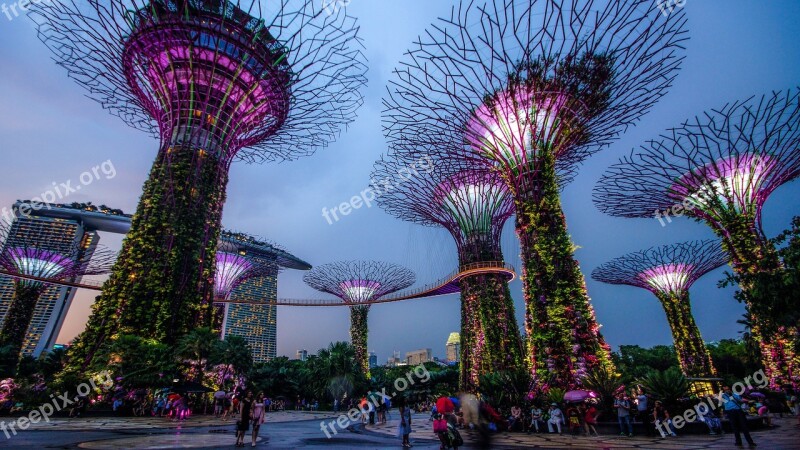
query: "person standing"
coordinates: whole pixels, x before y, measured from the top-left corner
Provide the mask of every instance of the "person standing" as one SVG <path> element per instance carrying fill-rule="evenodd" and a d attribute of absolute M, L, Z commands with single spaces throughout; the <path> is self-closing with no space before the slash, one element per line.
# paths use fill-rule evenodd
<path fill-rule="evenodd" d="M 741 434 L 743 433 L 750 447 L 755 447 L 756 445 L 751 436 L 748 429 L 747 420 L 742 407 L 746 402 L 740 395 L 732 393 L 730 386 L 723 386 L 723 393 L 721 397 L 723 404 L 724 411 L 729 420 L 735 436 L 735 446 L 742 446 Z"/>
<path fill-rule="evenodd" d="M 252 447 L 255 447 L 258 437 L 261 425 L 265 423 L 266 411 L 266 406 L 263 392 L 260 391 L 252 408 L 251 418 L 253 426 L 252 435 Z"/>
<path fill-rule="evenodd" d="M 251 413 L 253 402 L 253 394 L 251 391 L 247 391 L 244 398 L 239 403 L 239 410 L 240 418 L 237 422 L 237 437 L 236 446 L 240 447 L 244 446 L 244 436 L 249 428 Z"/>
<path fill-rule="evenodd" d="M 630 403 L 626 395 L 620 393 L 615 400 L 614 406 L 617 410 L 618 420 L 621 437 L 626 435 L 625 429 L 627 426 L 627 436 L 632 437 L 633 435 L 633 428 L 630 419 Z"/>
<path fill-rule="evenodd" d="M 404 398 L 400 396 L 399 401 L 400 423 L 398 431 L 398 435 L 402 436 L 402 446 L 405 448 L 411 448 L 410 439 L 410 433 L 412 432 L 411 423 L 411 411 Z"/>
<path fill-rule="evenodd" d="M 636 398 L 637 413 L 637 417 L 641 422 L 646 424 L 649 422 L 647 413 L 649 404 L 648 398 L 643 389 L 640 386 L 638 389 L 638 394 Z M 645 428 L 649 430 L 646 426 Z"/>
<path fill-rule="evenodd" d="M 554 427 L 558 430 L 558 434 L 562 434 L 561 426 L 563 422 L 563 412 L 559 409 L 558 404 L 554 402 L 550 405 L 549 412 L 548 429 L 550 433 L 554 433 Z"/>

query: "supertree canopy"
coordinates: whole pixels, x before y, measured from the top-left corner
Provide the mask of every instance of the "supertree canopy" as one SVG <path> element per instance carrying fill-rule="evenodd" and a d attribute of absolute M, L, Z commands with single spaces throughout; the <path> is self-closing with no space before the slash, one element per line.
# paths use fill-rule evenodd
<path fill-rule="evenodd" d="M 171 344 L 194 325 L 209 323 L 216 246 L 230 163 L 237 159 L 253 162 L 287 160 L 307 155 L 336 137 L 352 119 L 362 100 L 359 90 L 365 82 L 366 63 L 360 51 L 355 20 L 339 8 L 332 12 L 315 0 L 240 1 L 214 0 L 127 0 L 108 2 L 97 0 L 71 0 L 33 4 L 30 15 L 38 25 L 40 38 L 54 52 L 56 61 L 103 106 L 131 126 L 159 137 L 161 144 L 119 259 L 96 307 L 96 318 L 76 341 L 73 352 L 87 363 L 102 341 L 119 333 L 142 334 Z"/>
<path fill-rule="evenodd" d="M 513 204 L 505 185 L 494 172 L 447 165 L 447 161 L 430 161 L 433 170 L 423 176 L 412 178 L 379 196 L 377 201 L 387 212 L 399 218 L 427 226 L 440 226 L 448 230 L 455 240 L 458 252 L 460 271 L 468 271 L 470 267 L 483 263 L 502 265 L 503 261 L 500 240 L 503 225 L 513 212 Z M 460 388 L 465 391 L 475 392 L 481 375 L 498 371 L 517 369 L 523 362 L 522 343 L 514 312 L 514 308 L 505 273 L 480 272 L 460 278 L 461 307 Z M 403 157 L 411 154 L 393 152 L 378 162 L 372 175 L 373 183 L 396 176 L 413 162 Z"/>
<path fill-rule="evenodd" d="M 530 364 L 538 386 L 568 388 L 579 384 L 584 373 L 600 365 L 610 366 L 610 358 L 593 313 L 561 209 L 559 190 L 575 173 L 579 162 L 606 146 L 641 117 L 669 88 L 682 60 L 681 45 L 685 38 L 685 15 L 680 9 L 664 16 L 656 3 L 648 0 L 620 1 L 564 0 L 505 0 L 482 6 L 465 1 L 425 33 L 401 61 L 389 86 L 384 115 L 388 141 L 412 147 L 429 147 L 448 158 L 457 159 L 498 172 L 513 196 L 517 218 L 516 229 L 521 242 Z"/>
<path fill-rule="evenodd" d="M 742 276 L 762 272 L 773 272 L 780 269 L 781 263 L 773 244 L 766 238 L 761 225 L 762 205 L 779 186 L 800 176 L 800 90 L 794 89 L 729 103 L 719 109 L 714 109 L 669 130 L 612 166 L 597 184 L 594 194 L 595 203 L 603 212 L 622 217 L 652 217 L 671 221 L 670 215 L 684 215 L 705 223 L 722 239 L 723 246 L 730 255 L 733 271 Z M 779 329 L 774 333 L 760 333 L 761 319 L 751 314 L 751 335 L 761 343 L 762 361 L 773 386 L 800 381 L 800 367 L 790 344 L 797 336 L 796 327 Z M 747 292 L 750 286 L 742 285 L 742 291 Z M 750 311 L 754 306 L 747 301 L 746 305 Z"/>
<path fill-rule="evenodd" d="M 695 281 L 707 273 L 726 264 L 729 258 L 717 241 L 705 240 L 656 247 L 622 256 L 597 267 L 592 273 L 592 278 L 601 282 L 634 286 L 649 290 L 659 299 L 665 311 L 671 329 L 674 345 L 681 369 L 689 377 L 707 377 L 715 375 L 715 368 L 692 314 L 689 293 L 689 289 Z"/>
<path fill-rule="evenodd" d="M 46 243 L 34 236 L 26 237 L 25 233 L 11 225 L 0 223 L 0 239 L 3 243 L 0 253 L 0 270 L 20 276 L 14 279 L 14 295 L 5 316 L 0 336 L 0 347 L 10 345 L 14 362 L 18 359 L 39 298 L 48 286 L 47 282 L 73 281 L 85 275 L 98 275 L 108 273 L 116 258 L 116 253 L 104 247 L 81 242 L 66 244 L 62 242 Z"/>
<path fill-rule="evenodd" d="M 355 361 L 365 374 L 369 372 L 369 366 L 367 340 L 368 334 L 368 313 L 372 302 L 386 295 L 411 286 L 416 280 L 414 273 L 408 269 L 389 263 L 374 261 L 341 261 L 318 266 L 313 269 L 304 276 L 304 281 L 314 289 L 336 296 L 349 306 L 351 311 L 351 324 L 350 331 L 352 344 L 355 350 Z"/>

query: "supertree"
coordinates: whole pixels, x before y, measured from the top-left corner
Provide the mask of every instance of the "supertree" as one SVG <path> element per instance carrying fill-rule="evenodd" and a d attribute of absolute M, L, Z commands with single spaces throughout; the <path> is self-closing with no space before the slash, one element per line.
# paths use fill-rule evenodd
<path fill-rule="evenodd" d="M 681 369 L 689 377 L 709 377 L 717 374 L 712 361 L 692 314 L 689 291 L 694 282 L 707 273 L 726 264 L 729 257 L 722 249 L 718 241 L 710 240 L 703 240 L 656 247 L 622 256 L 597 267 L 592 273 L 592 278 L 601 282 L 634 286 L 649 290 L 656 296 L 663 306 L 672 334 L 674 345 Z"/>
<path fill-rule="evenodd" d="M 530 366 L 537 386 L 544 390 L 554 386 L 567 389 L 580 384 L 586 372 L 600 366 L 610 367 L 609 350 L 600 333 L 562 212 L 559 190 L 573 177 L 583 159 L 608 145 L 646 112 L 669 88 L 682 61 L 681 46 L 685 38 L 685 15 L 680 9 L 664 16 L 654 1 L 545 0 L 541 1 L 505 0 L 482 6 L 465 1 L 425 33 L 398 65 L 384 101 L 385 131 L 390 143 L 429 148 L 438 153 L 498 172 L 512 195 L 516 214 L 516 230 L 520 240 Z"/>
<path fill-rule="evenodd" d="M 316 0 L 239 1 L 215 0 L 69 0 L 62 2 L 42 2 L 32 6 L 30 14 L 37 24 L 41 40 L 51 49 L 58 64 L 89 91 L 89 96 L 133 127 L 159 137 L 160 146 L 120 256 L 84 334 L 77 339 L 72 353 L 87 362 L 104 340 L 118 333 L 134 333 L 172 343 L 196 324 L 209 324 L 216 248 L 230 164 L 236 159 L 252 162 L 289 160 L 304 156 L 335 138 L 351 120 L 363 100 L 358 90 L 365 82 L 366 63 L 360 51 L 355 20 L 347 15 L 344 8 L 325 8 Z"/>
<path fill-rule="evenodd" d="M 116 258 L 116 253 L 102 246 L 90 245 L 86 242 L 66 242 L 56 241 L 48 243 L 27 234 L 17 222 L 10 224 L 0 223 L 0 239 L 3 243 L 0 253 L 0 268 L 9 273 L 20 276 L 14 278 L 14 295 L 4 317 L 3 326 L 0 332 L 0 347 L 10 346 L 11 350 L 10 356 L 14 361 L 18 360 L 39 298 L 49 286 L 48 282 L 73 281 L 85 275 L 101 275 L 109 272 Z"/>
<path fill-rule="evenodd" d="M 401 219 L 427 226 L 442 227 L 449 231 L 455 240 L 458 253 L 460 272 L 468 272 L 471 266 L 491 264 L 504 266 L 500 240 L 503 225 L 513 212 L 513 203 L 503 182 L 493 172 L 449 166 L 446 161 L 436 161 L 429 159 L 426 173 L 401 183 L 377 197 L 377 203 L 390 214 Z M 478 386 L 480 375 L 497 371 L 518 369 L 523 363 L 523 351 L 506 272 L 479 272 L 460 278 L 461 304 L 460 390 L 474 392 Z M 405 159 L 401 153 L 393 152 L 377 162 L 372 177 L 374 190 L 381 190 L 385 180 L 391 180 L 413 165 L 415 161 Z"/>
<path fill-rule="evenodd" d="M 282 268 L 290 268 L 308 270 L 311 266 L 292 255 L 278 245 L 257 237 L 239 232 L 222 230 L 216 254 L 216 267 L 214 279 L 214 301 L 217 306 L 214 321 L 214 329 L 222 329 L 230 304 L 230 297 L 233 290 L 248 279 L 269 276 L 276 276 Z"/>
<path fill-rule="evenodd" d="M 366 375 L 369 371 L 369 366 L 367 342 L 368 334 L 368 314 L 371 302 L 389 294 L 410 286 L 415 282 L 415 275 L 411 270 L 393 264 L 376 261 L 341 261 L 315 267 L 304 276 L 304 281 L 314 289 L 331 294 L 339 298 L 350 307 L 351 315 L 350 333 L 351 342 L 354 347 L 356 364 Z"/>
<path fill-rule="evenodd" d="M 725 249 L 730 254 L 733 271 L 742 276 L 760 272 L 773 272 L 780 269 L 781 263 L 774 247 L 766 237 L 761 225 L 762 206 L 774 189 L 800 176 L 800 90 L 794 89 L 732 102 L 691 119 L 650 141 L 612 166 L 597 184 L 594 193 L 595 202 L 602 212 L 621 217 L 651 217 L 671 221 L 670 215 L 684 215 L 705 223 L 721 238 Z M 783 328 L 774 333 L 760 333 L 760 318 L 751 316 L 751 335 L 761 343 L 762 361 L 773 386 L 791 382 L 797 383 L 800 374 L 791 344 L 797 335 L 796 327 Z M 755 306 L 747 302 L 748 311 Z M 742 285 L 745 292 L 752 286 Z"/>

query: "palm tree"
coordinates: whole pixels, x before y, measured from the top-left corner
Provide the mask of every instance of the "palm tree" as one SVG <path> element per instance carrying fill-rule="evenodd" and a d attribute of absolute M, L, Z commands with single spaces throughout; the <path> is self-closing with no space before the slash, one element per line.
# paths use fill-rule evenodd
<path fill-rule="evenodd" d="M 207 327 L 203 327 L 194 330 L 182 337 L 178 342 L 176 348 L 176 355 L 186 360 L 193 369 L 193 381 L 201 382 L 204 372 L 210 367 L 210 358 L 219 344 L 219 335 Z"/>

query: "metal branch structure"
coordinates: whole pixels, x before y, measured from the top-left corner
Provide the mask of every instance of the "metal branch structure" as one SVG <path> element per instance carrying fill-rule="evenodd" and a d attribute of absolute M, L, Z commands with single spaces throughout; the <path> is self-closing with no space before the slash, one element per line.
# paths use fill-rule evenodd
<path fill-rule="evenodd" d="M 355 349 L 355 361 L 365 374 L 369 372 L 368 349 L 367 345 L 368 331 L 368 313 L 372 302 L 392 293 L 411 286 L 416 280 L 415 274 L 409 269 L 389 263 L 374 261 L 341 261 L 315 267 L 304 276 L 304 281 L 314 289 L 336 296 L 344 303 L 350 306 L 351 314 L 351 341 Z"/>
<path fill-rule="evenodd" d="M 333 139 L 353 120 L 362 100 L 360 89 L 365 83 L 366 63 L 361 51 L 356 22 L 341 7 L 332 11 L 316 0 L 239 1 L 217 0 L 71 0 L 34 4 L 29 14 L 37 24 L 40 37 L 71 77 L 88 90 L 89 96 L 131 126 L 160 138 L 160 146 L 118 263 L 97 303 L 95 315 L 85 333 L 77 339 L 72 351 L 85 367 L 102 341 L 120 332 L 140 334 L 172 344 L 196 324 L 209 324 L 216 248 L 230 165 L 235 159 L 254 162 L 289 160 L 308 155 Z"/>
<path fill-rule="evenodd" d="M 102 246 L 91 245 L 87 242 L 58 242 L 46 243 L 32 235 L 26 236 L 25 230 L 20 230 L 17 221 L 11 225 L 0 222 L 0 240 L 3 244 L 0 253 L 0 268 L 8 273 L 28 277 L 51 280 L 55 282 L 67 280 L 73 281 L 85 275 L 99 275 L 108 273 L 116 259 L 116 253 Z M 0 335 L 0 347 L 8 345 L 12 348 L 11 357 L 16 361 L 19 357 L 39 298 L 49 284 L 24 278 L 14 278 L 14 296 L 7 310 Z"/>
<path fill-rule="evenodd" d="M 429 148 L 446 159 L 455 159 L 497 172 L 513 196 L 517 216 L 516 227 L 521 243 L 527 331 L 530 341 L 528 357 L 537 386 L 545 390 L 552 387 L 569 389 L 579 385 L 587 372 L 599 366 L 611 367 L 609 350 L 601 336 L 585 288 L 585 280 L 576 262 L 560 204 L 559 189 L 576 174 L 579 163 L 605 147 L 641 117 L 670 87 L 682 60 L 682 44 L 686 37 L 684 11 L 676 10 L 666 16 L 652 0 L 615 1 L 571 0 L 502 0 L 487 4 L 465 0 L 427 30 L 397 66 L 384 101 L 385 133 L 391 144 L 411 148 Z"/>
<path fill-rule="evenodd" d="M 594 200 L 600 210 L 612 215 L 626 217 L 652 217 L 671 221 L 670 215 L 685 215 L 708 225 L 722 240 L 723 246 L 730 255 L 733 270 L 741 276 L 778 270 L 781 265 L 776 250 L 766 237 L 761 226 L 762 206 L 776 188 L 800 176 L 800 89 L 796 88 L 729 103 L 689 120 L 652 140 L 611 166 L 598 183 L 594 191 Z M 791 344 L 797 337 L 797 329 L 783 329 L 774 335 L 763 335 L 759 330 L 759 317 L 750 317 L 753 324 L 751 333 L 761 344 L 762 360 L 773 387 L 800 382 L 800 366 Z M 746 292 L 750 286 L 741 286 Z M 754 306 L 747 303 L 748 311 Z"/>
<path fill-rule="evenodd" d="M 399 184 L 377 197 L 378 204 L 390 214 L 401 219 L 427 226 L 441 226 L 450 232 L 456 242 L 461 272 L 473 264 L 492 262 L 503 265 L 500 237 L 504 223 L 513 214 L 513 203 L 505 185 L 495 173 L 485 170 L 469 169 L 440 160 L 430 159 L 430 171 Z M 506 272 L 479 273 L 463 277 L 458 284 L 461 294 L 460 390 L 471 393 L 477 390 L 480 376 L 492 372 L 517 369 L 523 362 L 523 349 L 519 329 L 517 325 Z M 395 178 L 413 165 L 414 160 L 406 159 L 411 153 L 391 152 L 376 163 L 372 176 L 373 189 L 380 191 L 383 181 Z"/>
<path fill-rule="evenodd" d="M 674 345 L 681 369 L 688 378 L 713 377 L 716 371 L 691 311 L 689 289 L 699 278 L 711 271 L 727 264 L 729 257 L 716 240 L 703 240 L 656 247 L 622 256 L 597 267 L 592 273 L 592 278 L 605 283 L 635 286 L 648 290 L 656 296 L 663 306 L 672 334 Z"/>

